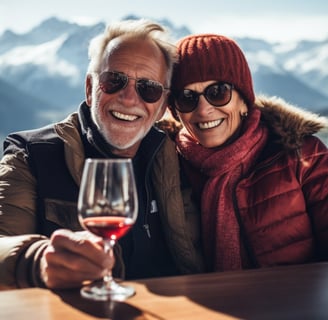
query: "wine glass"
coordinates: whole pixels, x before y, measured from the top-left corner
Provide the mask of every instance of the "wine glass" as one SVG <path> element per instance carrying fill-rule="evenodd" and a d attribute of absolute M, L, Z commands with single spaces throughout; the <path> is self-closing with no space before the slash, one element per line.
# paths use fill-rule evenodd
<path fill-rule="evenodd" d="M 109 254 L 115 244 L 116 240 L 124 236 L 134 224 L 137 218 L 138 204 L 135 180 L 132 163 L 131 159 L 87 159 L 84 166 L 78 200 L 78 212 L 81 225 L 92 233 L 103 238 L 104 242 L 104 250 Z M 135 293 L 134 288 L 129 286 L 123 286 L 114 281 L 111 270 L 110 269 L 101 282 L 95 282 L 81 288 L 81 295 L 86 298 L 103 301 L 110 300 L 122 301 L 131 296 Z"/>

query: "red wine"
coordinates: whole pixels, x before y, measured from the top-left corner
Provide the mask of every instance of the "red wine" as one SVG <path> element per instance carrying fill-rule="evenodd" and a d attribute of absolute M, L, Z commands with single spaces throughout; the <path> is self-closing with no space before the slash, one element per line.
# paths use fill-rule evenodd
<path fill-rule="evenodd" d="M 130 219 L 122 217 L 102 216 L 97 217 L 92 217 L 84 218 L 83 221 L 84 224 L 87 229 L 94 234 L 106 239 L 116 240 L 120 238 L 126 234 L 133 224 L 131 223 L 129 224 Z"/>

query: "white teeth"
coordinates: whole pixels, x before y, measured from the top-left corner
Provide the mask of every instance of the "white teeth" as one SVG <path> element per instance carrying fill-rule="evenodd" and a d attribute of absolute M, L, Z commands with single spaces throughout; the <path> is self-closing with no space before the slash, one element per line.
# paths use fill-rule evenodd
<path fill-rule="evenodd" d="M 199 123 L 198 126 L 201 129 L 208 129 L 216 127 L 220 125 L 223 121 L 223 119 L 219 119 L 221 120 L 217 120 L 208 122 Z"/>
<path fill-rule="evenodd" d="M 116 118 L 127 121 L 133 121 L 137 119 L 139 117 L 132 115 L 122 114 L 122 113 L 115 111 L 112 112 L 112 113 Z"/>

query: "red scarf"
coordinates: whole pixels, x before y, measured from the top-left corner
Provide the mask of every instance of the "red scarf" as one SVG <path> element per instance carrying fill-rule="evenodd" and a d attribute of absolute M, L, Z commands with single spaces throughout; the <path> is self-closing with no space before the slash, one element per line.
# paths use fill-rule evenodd
<path fill-rule="evenodd" d="M 227 146 L 220 148 L 206 148 L 198 144 L 188 133 L 184 128 L 177 137 L 177 141 L 178 150 L 182 155 L 202 176 L 203 181 L 205 177 L 205 182 L 201 196 L 202 226 L 202 233 L 205 257 L 210 271 L 221 271 L 242 269 L 240 238 L 240 232 L 233 205 L 234 189 L 235 185 L 240 178 L 245 175 L 263 148 L 267 140 L 267 129 L 260 125 L 260 111 L 257 109 L 253 109 L 245 120 L 244 126 L 245 130 L 237 140 Z"/>

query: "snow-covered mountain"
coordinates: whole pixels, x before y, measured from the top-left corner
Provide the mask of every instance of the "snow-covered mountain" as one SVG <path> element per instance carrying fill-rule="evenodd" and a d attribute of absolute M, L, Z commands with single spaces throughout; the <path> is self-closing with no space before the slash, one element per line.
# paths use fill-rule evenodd
<path fill-rule="evenodd" d="M 290 102 L 314 111 L 328 114 L 328 38 L 324 41 L 302 41 L 297 43 L 283 44 L 278 43 L 272 44 L 262 40 L 245 38 L 243 39 L 236 39 L 244 51 L 249 63 L 253 76 L 255 90 L 257 94 L 261 93 L 280 96 Z"/>
<path fill-rule="evenodd" d="M 43 21 L 39 26 L 24 34 L 16 34 L 8 30 L 0 36 L 0 138 L 11 131 L 32 128 L 56 120 L 60 120 L 64 114 L 76 109 L 78 105 L 84 98 L 84 80 L 88 62 L 87 50 L 90 39 L 101 32 L 105 27 L 105 23 L 100 23 L 90 26 L 83 26 L 54 18 Z M 241 38 L 235 38 L 245 52 L 253 74 L 255 90 L 257 94 L 278 95 L 290 102 L 319 113 L 328 114 L 328 41 L 303 41 L 286 46 L 279 43 L 272 44 L 259 39 Z M 158 21 L 169 28 L 175 40 L 192 32 L 185 27 L 177 27 L 167 20 Z M 125 18 L 136 18 L 131 16 Z"/>

